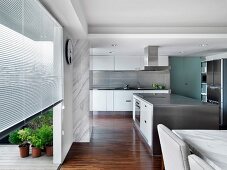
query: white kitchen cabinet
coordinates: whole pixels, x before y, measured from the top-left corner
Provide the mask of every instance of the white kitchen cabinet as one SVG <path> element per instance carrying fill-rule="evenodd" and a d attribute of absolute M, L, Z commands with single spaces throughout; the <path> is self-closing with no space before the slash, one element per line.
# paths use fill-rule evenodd
<path fill-rule="evenodd" d="M 142 133 L 145 139 L 149 145 L 150 147 L 151 145 L 151 136 L 153 129 L 152 130 L 153 114 L 153 105 L 149 103 L 145 102 L 141 100 L 140 103 L 141 110 L 140 115 L 140 130 Z"/>
<path fill-rule="evenodd" d="M 141 58 L 141 56 L 115 56 L 115 70 L 141 70 L 141 68 L 143 68 L 141 61 L 142 56 Z"/>
<path fill-rule="evenodd" d="M 92 105 L 90 106 L 90 110 L 93 111 L 113 111 L 113 90 L 91 90 L 90 93 L 92 100 Z"/>
<path fill-rule="evenodd" d="M 169 66 L 169 57 L 167 56 L 159 56 L 158 59 L 159 66 Z"/>
<path fill-rule="evenodd" d="M 106 94 L 107 96 L 106 90 L 93 90 L 93 111 L 106 111 L 107 109 L 107 99 Z"/>
<path fill-rule="evenodd" d="M 168 93 L 171 91 L 167 90 L 91 90 L 90 93 L 90 110 L 93 111 L 133 111 L 133 93 Z"/>
<path fill-rule="evenodd" d="M 114 70 L 114 56 L 91 56 L 92 58 L 92 70 Z"/>
<path fill-rule="evenodd" d="M 114 102 L 113 101 L 114 95 L 114 91 L 112 90 L 107 90 L 106 93 L 106 102 L 107 100 L 106 105 L 106 111 L 113 111 L 114 109 L 114 105 L 113 107 Z"/>
<path fill-rule="evenodd" d="M 136 91 L 128 90 L 115 90 L 114 93 L 114 111 L 132 111 L 133 109 L 133 93 L 137 92 Z"/>

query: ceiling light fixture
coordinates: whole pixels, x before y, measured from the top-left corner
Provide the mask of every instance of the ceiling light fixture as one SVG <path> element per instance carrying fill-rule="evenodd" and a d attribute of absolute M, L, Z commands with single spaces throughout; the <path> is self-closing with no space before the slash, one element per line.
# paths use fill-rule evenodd
<path fill-rule="evenodd" d="M 112 44 L 112 47 L 116 47 L 118 45 L 116 44 Z"/>
<path fill-rule="evenodd" d="M 112 51 L 108 52 L 111 54 L 114 52 Z"/>
<path fill-rule="evenodd" d="M 184 51 L 180 51 L 177 53 L 182 54 L 184 53 Z"/>

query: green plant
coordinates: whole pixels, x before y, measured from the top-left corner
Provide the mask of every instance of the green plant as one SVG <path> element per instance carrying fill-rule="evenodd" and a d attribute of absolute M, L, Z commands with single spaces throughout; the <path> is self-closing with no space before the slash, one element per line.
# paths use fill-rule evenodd
<path fill-rule="evenodd" d="M 28 139 L 28 137 L 29 137 L 31 133 L 31 129 L 29 128 L 26 128 L 22 129 L 18 131 L 19 137 L 23 143 L 27 143 Z"/>
<path fill-rule="evenodd" d="M 52 109 L 43 114 L 35 118 L 28 123 L 27 126 L 32 129 L 35 130 L 42 127 L 42 125 L 52 125 L 53 123 L 53 113 Z"/>
<path fill-rule="evenodd" d="M 43 125 L 41 128 L 37 129 L 37 136 L 41 138 L 44 142 L 45 145 L 52 146 L 53 144 L 53 126 Z"/>
<path fill-rule="evenodd" d="M 18 131 L 20 130 L 16 130 L 12 132 L 9 134 L 9 139 L 8 139 L 11 144 L 15 144 L 18 145 L 22 144 L 22 141 L 19 136 Z"/>
<path fill-rule="evenodd" d="M 29 137 L 29 141 L 31 142 L 32 146 L 37 148 L 42 149 L 44 148 L 44 141 L 40 138 L 38 137 L 36 133 L 35 133 L 30 136 Z"/>

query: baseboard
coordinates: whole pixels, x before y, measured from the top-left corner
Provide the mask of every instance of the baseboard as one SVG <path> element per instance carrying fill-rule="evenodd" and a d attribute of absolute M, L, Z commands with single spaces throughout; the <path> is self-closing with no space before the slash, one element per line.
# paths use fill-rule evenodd
<path fill-rule="evenodd" d="M 102 118 L 106 118 L 110 117 L 115 118 L 132 118 L 132 112 L 130 111 L 93 111 L 93 117 L 96 118 L 94 117 Z"/>

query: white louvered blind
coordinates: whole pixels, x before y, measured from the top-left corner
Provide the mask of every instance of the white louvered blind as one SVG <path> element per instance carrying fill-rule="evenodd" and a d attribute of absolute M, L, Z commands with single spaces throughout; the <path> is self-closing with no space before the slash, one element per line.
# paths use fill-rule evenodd
<path fill-rule="evenodd" d="M 57 102 L 62 100 L 62 88 L 63 84 L 62 69 L 62 29 L 39 3 L 37 0 L 1 0 L 0 3 L 0 133 L 20 122 L 43 110 Z"/>

